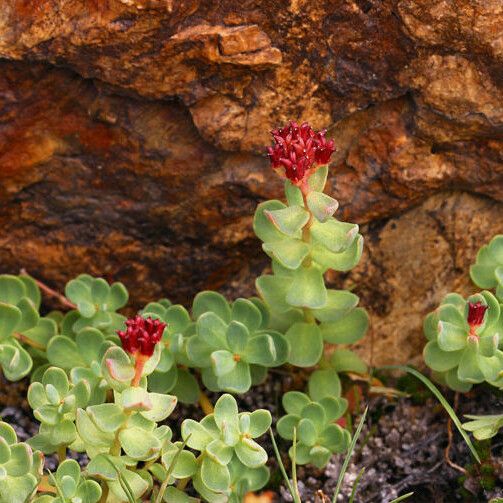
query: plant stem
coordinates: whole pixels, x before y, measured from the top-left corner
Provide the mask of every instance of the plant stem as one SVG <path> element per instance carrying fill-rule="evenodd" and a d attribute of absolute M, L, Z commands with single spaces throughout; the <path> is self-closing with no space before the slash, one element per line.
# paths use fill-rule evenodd
<path fill-rule="evenodd" d="M 102 495 L 100 499 L 99 503 L 106 503 L 106 502 L 108 498 L 109 490 L 108 483 L 105 481 L 104 480 L 101 484 L 102 491 Z"/>
<path fill-rule="evenodd" d="M 57 450 L 57 455 L 59 463 L 61 463 L 66 460 L 67 449 L 66 445 L 61 445 L 63 446 L 59 446 Z"/>
<path fill-rule="evenodd" d="M 189 481 L 190 481 L 190 477 L 185 477 L 187 478 L 181 479 L 179 480 L 176 486 L 178 490 L 179 489 L 181 491 L 185 490 L 186 486 L 187 486 Z"/>
<path fill-rule="evenodd" d="M 46 346 L 30 339 L 24 335 L 20 333 L 14 333 L 13 335 L 17 340 L 34 348 L 37 349 L 44 351 L 46 348 Z"/>
<path fill-rule="evenodd" d="M 75 309 L 78 307 L 63 295 L 55 290 L 51 288 L 39 280 L 28 274 L 28 272 L 24 268 L 20 270 L 20 274 L 24 275 L 29 276 L 33 279 L 39 288 L 48 296 L 57 298 L 62 305 L 71 309 Z"/>
<path fill-rule="evenodd" d="M 132 413 L 132 411 L 125 411 L 126 418 L 122 425 L 117 429 L 112 446 L 110 449 L 109 454 L 112 456 L 120 456 L 121 450 L 121 446 L 120 442 L 119 437 L 120 432 L 126 427 L 129 417 Z"/>
<path fill-rule="evenodd" d="M 138 354 L 135 359 L 135 375 L 131 384 L 132 387 L 138 387 L 141 379 L 144 367 L 148 359 L 148 357 L 146 357 L 140 354 Z"/>
<path fill-rule="evenodd" d="M 212 414 L 214 412 L 214 408 L 212 404 L 209 399 L 203 391 L 202 390 L 199 396 L 199 404 L 201 408 L 206 415 Z"/>

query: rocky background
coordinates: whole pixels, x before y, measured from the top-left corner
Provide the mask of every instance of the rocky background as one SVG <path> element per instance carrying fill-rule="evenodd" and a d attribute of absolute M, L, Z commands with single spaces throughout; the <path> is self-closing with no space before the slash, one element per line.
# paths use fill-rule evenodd
<path fill-rule="evenodd" d="M 375 364 L 416 361 L 423 345 L 421 319 L 449 291 L 471 292 L 467 269 L 479 247 L 503 229 L 503 2 L 494 0 L 2 0 L 0 16 L 0 272 L 16 272 L 22 267 L 57 289 L 77 273 L 87 272 L 126 283 L 134 306 L 162 296 L 188 304 L 195 293 L 204 288 L 218 289 L 231 296 L 253 293 L 253 278 L 268 265 L 250 226 L 256 203 L 281 194 L 281 181 L 272 174 L 263 152 L 271 129 L 291 119 L 310 121 L 315 128 L 328 127 L 339 148 L 331 169 L 330 191 L 341 203 L 340 217 L 360 224 L 367 243 L 361 265 L 350 274 L 330 277 L 335 285 L 353 286 L 372 316 L 372 329 L 362 350 Z"/>

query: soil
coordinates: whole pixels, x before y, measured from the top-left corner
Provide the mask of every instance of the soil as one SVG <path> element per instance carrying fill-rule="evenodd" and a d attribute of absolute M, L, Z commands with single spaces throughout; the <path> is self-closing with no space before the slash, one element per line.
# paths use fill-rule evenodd
<path fill-rule="evenodd" d="M 341 492 L 337 501 L 345 502 L 349 500 L 354 483 L 362 469 L 366 469 L 357 486 L 354 503 L 387 503 L 398 496 L 415 492 L 408 500 L 413 503 L 489 502 L 492 498 L 503 497 L 503 434 L 494 437 L 491 442 L 477 443 L 477 449 L 483 459 L 482 467 L 476 465 L 462 438 L 453 426 L 453 437 L 449 455 L 451 462 L 467 471 L 466 475 L 446 463 L 445 450 L 448 444 L 448 416 L 436 400 L 421 389 L 399 381 L 396 386 L 409 393 L 408 397 L 396 398 L 380 396 L 365 398 L 357 405 L 360 411 L 368 404 L 369 410 L 366 422 L 345 476 Z M 344 456 L 335 456 L 324 470 L 300 466 L 297 471 L 300 496 L 303 503 L 313 502 L 320 503 L 331 501 Z M 266 382 L 238 398 L 241 410 L 269 409 L 275 419 L 281 413 L 280 402 L 282 390 L 296 386 L 289 376 L 274 372 Z M 486 414 L 503 410 L 503 395 L 488 388 L 480 387 L 470 393 L 458 397 L 457 411 L 460 418 L 464 414 Z M 7 405 L 6 384 L 2 381 L 0 392 L 0 416 L 15 427 L 21 441 L 37 433 L 37 425 L 24 401 L 15 405 Z M 293 501 L 281 478 L 268 436 L 264 436 L 260 443 L 271 453 L 271 478 L 270 487 L 275 493 L 277 502 Z M 202 418 L 202 412 L 198 407 L 179 405 L 167 422 L 175 431 L 186 417 Z M 288 444 L 276 436 L 286 468 L 290 468 L 287 453 Z M 47 468 L 54 469 L 56 464 L 54 457 L 47 457 Z M 447 392 L 446 396 L 451 404 L 455 401 L 454 395 Z M 20 392 L 26 388 L 21 383 L 16 389 Z M 85 464 L 85 456 L 78 459 Z M 209 396 L 213 402 L 216 396 Z"/>

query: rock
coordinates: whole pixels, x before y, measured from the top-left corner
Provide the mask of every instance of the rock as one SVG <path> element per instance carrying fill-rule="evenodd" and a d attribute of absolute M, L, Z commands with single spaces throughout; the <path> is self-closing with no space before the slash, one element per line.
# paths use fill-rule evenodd
<path fill-rule="evenodd" d="M 189 305 L 194 293 L 207 288 L 218 289 L 231 297 L 254 294 L 253 278 L 269 264 L 251 230 L 252 213 L 258 202 L 281 195 L 282 181 L 273 175 L 263 152 L 271 129 L 290 119 L 309 120 L 315 128 L 328 128 L 338 147 L 331 169 L 329 190 L 340 202 L 339 217 L 361 224 L 367 243 L 362 263 L 350 274 L 329 276 L 334 286 L 354 286 L 372 317 L 374 330 L 360 350 L 375 363 L 417 361 L 423 345 L 421 319 L 451 288 L 470 293 L 467 269 L 479 247 L 503 229 L 503 73 L 503 11 L 500 2 L 401 0 L 293 0 L 289 2 L 125 0 L 70 2 L 59 0 L 4 0 L 0 14 L 0 242 L 0 272 L 14 272 L 23 267 L 60 290 L 68 279 L 83 271 L 127 283 L 134 308 L 163 295 Z"/>
<path fill-rule="evenodd" d="M 478 291 L 469 278 L 469 268 L 479 248 L 490 240 L 494 234 L 503 233 L 503 219 L 499 216 L 503 210 L 503 205 L 486 198 L 461 193 L 443 192 L 430 197 L 418 206 L 396 217 L 389 219 L 383 225 L 371 224 L 362 232 L 366 237 L 366 247 L 362 261 L 350 277 L 343 281 L 346 287 L 353 286 L 355 292 L 362 298 L 362 304 L 370 308 L 372 327 L 370 334 L 358 345 L 366 360 L 378 365 L 394 363 L 398 360 L 422 365 L 421 354 L 426 340 L 422 334 L 422 325 L 425 314 L 436 308 L 444 296 L 452 290 L 466 296 Z M 341 277 L 335 277 L 334 281 L 340 284 Z"/>

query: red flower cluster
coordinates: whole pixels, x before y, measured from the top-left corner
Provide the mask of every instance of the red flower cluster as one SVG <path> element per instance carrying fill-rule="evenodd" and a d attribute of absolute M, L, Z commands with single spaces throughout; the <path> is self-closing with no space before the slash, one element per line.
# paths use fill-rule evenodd
<path fill-rule="evenodd" d="M 308 123 L 304 123 L 300 126 L 295 122 L 290 122 L 290 124 L 282 128 L 271 131 L 275 144 L 267 149 L 272 167 L 276 169 L 282 167 L 285 169 L 285 176 L 294 183 L 297 184 L 303 180 L 310 169 L 315 165 L 323 165 L 328 163 L 332 154 L 335 150 L 334 141 L 325 139 L 326 130 L 315 132 Z"/>
<path fill-rule="evenodd" d="M 485 314 L 488 308 L 488 305 L 483 305 L 481 301 L 478 301 L 475 303 L 468 302 L 468 314 L 467 321 L 471 328 L 474 328 L 479 326 L 483 323 Z"/>
<path fill-rule="evenodd" d="M 141 355 L 149 357 L 153 355 L 155 345 L 161 340 L 166 324 L 156 319 L 142 317 L 138 315 L 135 318 L 126 320 L 126 331 L 116 331 L 121 340 L 124 350 L 133 355 L 140 353 Z"/>

